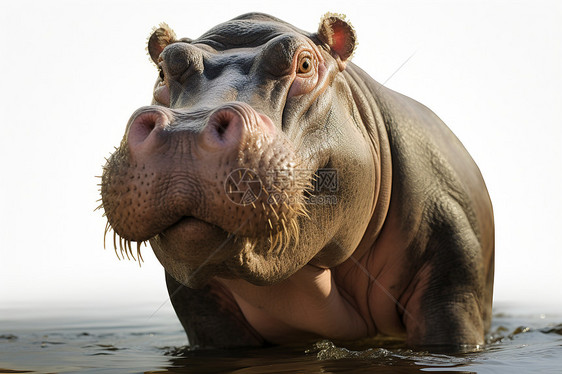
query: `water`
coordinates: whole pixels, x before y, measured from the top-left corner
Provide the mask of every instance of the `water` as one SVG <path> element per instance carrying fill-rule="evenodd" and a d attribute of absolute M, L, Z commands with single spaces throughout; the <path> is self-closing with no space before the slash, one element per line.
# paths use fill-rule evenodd
<path fill-rule="evenodd" d="M 210 351 L 190 351 L 184 333 L 168 305 L 154 314 L 154 308 L 119 308 L 117 313 L 109 308 L 102 310 L 93 308 L 57 309 L 26 308 L 22 309 L 0 309 L 0 373 L 246 373 L 412 373 L 416 372 L 493 373 L 562 373 L 562 313 L 548 314 L 533 312 L 521 307 L 502 305 L 495 307 L 493 323 L 488 343 L 481 351 L 461 354 L 439 354 L 409 350 L 396 340 L 373 341 L 359 346 L 339 346 L 329 341 L 319 341 L 295 346 L 254 349 Z"/>

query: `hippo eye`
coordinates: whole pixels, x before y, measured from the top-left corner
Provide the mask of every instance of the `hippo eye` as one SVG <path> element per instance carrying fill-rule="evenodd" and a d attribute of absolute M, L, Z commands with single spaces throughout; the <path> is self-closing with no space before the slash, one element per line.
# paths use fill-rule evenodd
<path fill-rule="evenodd" d="M 299 57 L 298 63 L 297 66 L 297 74 L 307 74 L 311 72 L 314 65 L 313 62 L 313 57 L 307 52 L 303 52 Z"/>
<path fill-rule="evenodd" d="M 163 81 L 165 80 L 165 77 L 164 72 L 162 66 L 158 66 L 159 74 L 160 79 Z"/>

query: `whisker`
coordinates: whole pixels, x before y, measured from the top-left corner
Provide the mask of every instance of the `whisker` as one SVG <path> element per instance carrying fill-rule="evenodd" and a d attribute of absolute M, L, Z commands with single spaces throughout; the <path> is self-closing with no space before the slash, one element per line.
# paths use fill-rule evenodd
<path fill-rule="evenodd" d="M 113 235 L 113 240 L 114 250 L 116 255 L 119 260 L 121 260 L 121 258 L 118 253 L 117 251 L 117 247 L 116 240 L 117 234 L 114 230 Z"/>
<path fill-rule="evenodd" d="M 119 245 L 122 256 L 124 252 L 128 260 L 130 260 L 130 258 L 125 248 L 125 251 L 124 249 L 123 240 L 124 240 L 120 235 L 119 238 Z"/>
<path fill-rule="evenodd" d="M 105 227 L 103 240 L 104 250 L 106 249 L 106 237 L 108 232 L 111 228 L 109 221 L 107 221 Z"/>
<path fill-rule="evenodd" d="M 126 242 L 125 242 L 128 248 L 128 250 L 130 254 L 134 261 L 138 261 L 137 260 L 133 254 L 132 249 L 132 247 L 131 240 L 126 240 Z"/>
<path fill-rule="evenodd" d="M 273 251 L 273 235 L 270 231 L 268 234 L 269 248 L 269 252 Z"/>
<path fill-rule="evenodd" d="M 276 209 L 271 208 L 270 211 L 272 211 L 274 214 L 277 220 L 279 220 L 279 215 L 277 214 Z"/>
<path fill-rule="evenodd" d="M 282 253 L 284 249 L 287 245 L 288 244 L 285 233 L 286 232 L 282 231 L 277 233 L 278 238 L 279 242 L 277 248 L 276 247 L 276 252 L 278 255 Z"/>
<path fill-rule="evenodd" d="M 275 254 L 276 254 L 277 250 L 279 246 L 279 232 L 270 232 L 268 238 L 269 244 L 269 248 L 266 253 Z"/>
<path fill-rule="evenodd" d="M 299 241 L 300 237 L 299 236 L 299 230 L 298 225 L 296 219 L 292 219 L 294 220 L 291 220 L 291 224 L 293 236 L 295 241 L 295 245 L 297 245 Z"/>
<path fill-rule="evenodd" d="M 137 257 L 139 260 L 139 267 L 141 266 L 141 262 L 145 262 L 144 261 L 142 257 L 141 250 L 141 244 L 144 242 L 140 241 L 137 241 Z"/>
<path fill-rule="evenodd" d="M 311 218 L 308 213 L 305 207 L 303 206 L 302 206 L 297 210 L 297 214 L 301 215 L 305 217 L 310 220 Z"/>

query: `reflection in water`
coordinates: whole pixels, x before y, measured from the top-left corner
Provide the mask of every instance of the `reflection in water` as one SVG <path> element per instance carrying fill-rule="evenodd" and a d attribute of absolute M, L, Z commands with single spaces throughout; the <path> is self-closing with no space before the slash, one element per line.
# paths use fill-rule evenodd
<path fill-rule="evenodd" d="M 376 339 L 348 344 L 341 344 L 325 340 L 298 345 L 253 349 L 221 350 L 193 350 L 185 346 L 185 335 L 172 312 L 168 310 L 151 319 L 141 312 L 138 316 L 109 317 L 100 319 L 54 318 L 46 320 L 32 319 L 1 319 L 0 324 L 0 373 L 30 372 L 35 373 L 71 372 L 90 373 L 320 373 L 415 373 L 431 371 L 460 373 L 506 371 L 518 371 L 530 372 L 559 370 L 562 366 L 562 317 L 557 316 L 496 313 L 486 347 L 476 351 L 457 354 L 437 353 L 408 349 L 402 342 L 391 339 Z"/>

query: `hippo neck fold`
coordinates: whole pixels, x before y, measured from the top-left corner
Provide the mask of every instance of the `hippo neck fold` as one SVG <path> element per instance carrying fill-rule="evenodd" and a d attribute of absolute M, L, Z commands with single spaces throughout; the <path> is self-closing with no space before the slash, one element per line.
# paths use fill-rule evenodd
<path fill-rule="evenodd" d="M 391 154 L 388 136 L 382 114 L 375 100 L 382 85 L 375 81 L 356 65 L 350 64 L 344 72 L 355 102 L 359 111 L 360 118 L 370 140 L 373 159 L 375 164 L 376 180 L 371 218 L 370 222 L 354 255 L 357 259 L 374 244 L 383 227 L 390 205 L 392 181 L 392 165 Z"/>

